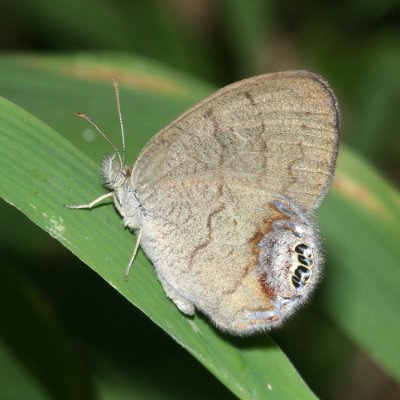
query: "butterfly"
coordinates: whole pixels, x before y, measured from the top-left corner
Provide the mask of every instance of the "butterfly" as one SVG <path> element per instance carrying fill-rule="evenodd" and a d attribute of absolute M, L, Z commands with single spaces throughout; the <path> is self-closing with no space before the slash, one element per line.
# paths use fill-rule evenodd
<path fill-rule="evenodd" d="M 149 141 L 131 167 L 125 163 L 125 137 L 121 114 L 118 86 L 114 83 L 123 140 L 123 156 L 87 114 L 78 114 L 89 121 L 113 145 L 114 153 L 103 160 L 102 171 L 104 184 L 110 191 L 88 204 L 66 206 L 70 208 L 90 208 L 107 198 L 112 198 L 125 226 L 137 234 L 136 245 L 126 271 L 127 276 L 140 246 L 152 262 L 159 280 L 167 295 L 184 314 L 191 316 L 197 310 L 206 315 L 220 329 L 235 335 L 245 335 L 278 327 L 309 298 L 320 279 L 323 261 L 320 236 L 314 213 L 321 203 L 332 181 L 337 154 L 340 113 L 337 99 L 326 81 L 318 75 L 307 71 L 290 71 L 251 77 L 224 87 L 195 105 L 164 128 Z"/>

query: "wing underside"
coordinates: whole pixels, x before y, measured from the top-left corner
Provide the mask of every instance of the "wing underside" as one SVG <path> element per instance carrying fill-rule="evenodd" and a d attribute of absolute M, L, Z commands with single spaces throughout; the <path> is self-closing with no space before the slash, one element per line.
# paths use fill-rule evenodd
<path fill-rule="evenodd" d="M 134 166 L 132 181 L 137 188 L 145 193 L 149 187 L 157 187 L 161 181 L 209 180 L 222 178 L 240 183 L 245 188 L 250 187 L 263 191 L 268 195 L 279 193 L 293 199 L 305 209 L 312 209 L 318 206 L 324 195 L 331 180 L 337 151 L 339 114 L 337 102 L 326 82 L 316 75 L 306 72 L 293 72 L 264 75 L 239 82 L 222 89 L 192 108 L 156 135 L 143 150 Z"/>
<path fill-rule="evenodd" d="M 332 178 L 337 151 L 339 115 L 337 102 L 327 83 L 315 74 L 301 71 L 251 77 L 222 89 L 189 110 L 157 134 L 143 150 L 133 168 L 131 183 L 144 210 L 142 247 L 153 262 L 162 282 L 166 282 L 210 315 L 220 308 L 212 293 L 234 293 L 240 284 L 241 298 L 263 311 L 259 284 L 249 271 L 255 260 L 251 242 L 264 224 L 274 217 L 271 205 L 279 194 L 291 199 L 307 212 L 315 209 L 323 199 Z"/>

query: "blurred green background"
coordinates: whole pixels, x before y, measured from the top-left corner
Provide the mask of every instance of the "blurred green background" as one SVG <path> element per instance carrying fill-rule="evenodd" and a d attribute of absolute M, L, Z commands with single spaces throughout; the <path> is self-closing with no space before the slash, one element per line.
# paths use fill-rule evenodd
<path fill-rule="evenodd" d="M 319 2 L 310 0 L 301 2 L 244 1 L 156 0 L 144 1 L 104 0 L 70 1 L 21 0 L 3 4 L 0 16 L 0 47 L 4 55 L 12 53 L 69 54 L 98 52 L 136 54 L 158 62 L 215 87 L 259 73 L 293 69 L 307 69 L 320 73 L 330 82 L 340 101 L 342 112 L 341 139 L 368 164 L 373 167 L 394 187 L 399 184 L 400 130 L 400 5 L 394 1 Z M 10 205 L 1 202 L 1 219 L 2 278 L 10 283 L 1 291 L 0 318 L 0 399 L 18 399 L 30 392 L 30 398 L 131 398 L 162 399 L 166 398 L 225 399 L 236 398 L 221 383 L 147 318 L 64 248 Z M 325 300 L 323 283 L 311 305 L 273 336 L 317 396 L 328 399 L 400 399 L 400 389 L 393 372 L 389 373 L 318 305 Z M 0 94 L 18 102 L 4 82 Z M 85 387 L 74 388 L 74 381 L 87 383 Z M 51 124 L 55 110 L 49 110 L 49 119 L 44 121 Z M 43 357 L 47 348 L 58 350 Z M 55 360 L 61 353 L 65 356 L 62 363 Z M 57 264 L 57 274 L 50 268 Z M 62 371 L 54 371 L 56 364 Z"/>

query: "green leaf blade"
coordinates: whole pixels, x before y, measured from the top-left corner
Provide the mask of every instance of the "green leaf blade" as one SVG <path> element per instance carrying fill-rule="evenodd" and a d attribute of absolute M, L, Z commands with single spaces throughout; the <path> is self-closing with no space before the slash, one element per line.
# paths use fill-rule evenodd
<path fill-rule="evenodd" d="M 189 351 L 240 398 L 263 398 L 269 391 L 271 397 L 284 395 L 288 398 L 296 398 L 300 392 L 304 398 L 315 398 L 301 379 L 283 353 L 266 337 L 251 339 L 234 340 L 221 335 L 200 316 L 190 319 L 180 314 L 171 302 L 167 300 L 148 260 L 140 253 L 128 283 L 123 280 L 124 267 L 127 263 L 133 243 L 133 237 L 129 232 L 124 231 L 120 220 L 112 207 L 102 206 L 90 211 L 64 209 L 63 203 L 88 202 L 103 192 L 98 182 L 97 167 L 73 146 L 37 119 L 2 98 L 0 104 L 0 157 L 4 162 L 0 179 L 1 196 L 24 213 L 33 221 L 62 243 L 99 274 L 111 285 L 145 313 Z M 20 171 L 13 173 L 15 164 Z"/>

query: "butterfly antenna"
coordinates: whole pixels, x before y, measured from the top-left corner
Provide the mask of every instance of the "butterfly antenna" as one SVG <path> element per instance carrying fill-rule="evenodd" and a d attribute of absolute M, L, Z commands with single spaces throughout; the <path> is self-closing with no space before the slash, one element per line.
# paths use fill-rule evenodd
<path fill-rule="evenodd" d="M 76 113 L 77 116 L 83 119 L 84 119 L 90 123 L 103 137 L 113 148 L 119 159 L 121 167 L 122 168 L 124 164 L 120 153 L 117 148 L 109 138 L 97 125 L 89 116 L 83 113 Z"/>
<path fill-rule="evenodd" d="M 120 100 L 118 84 L 116 80 L 112 79 L 114 87 L 118 113 L 120 125 L 122 140 L 122 144 L 123 160 L 125 164 L 125 158 L 126 154 L 125 147 L 125 138 L 124 127 L 121 110 L 120 104 Z"/>

